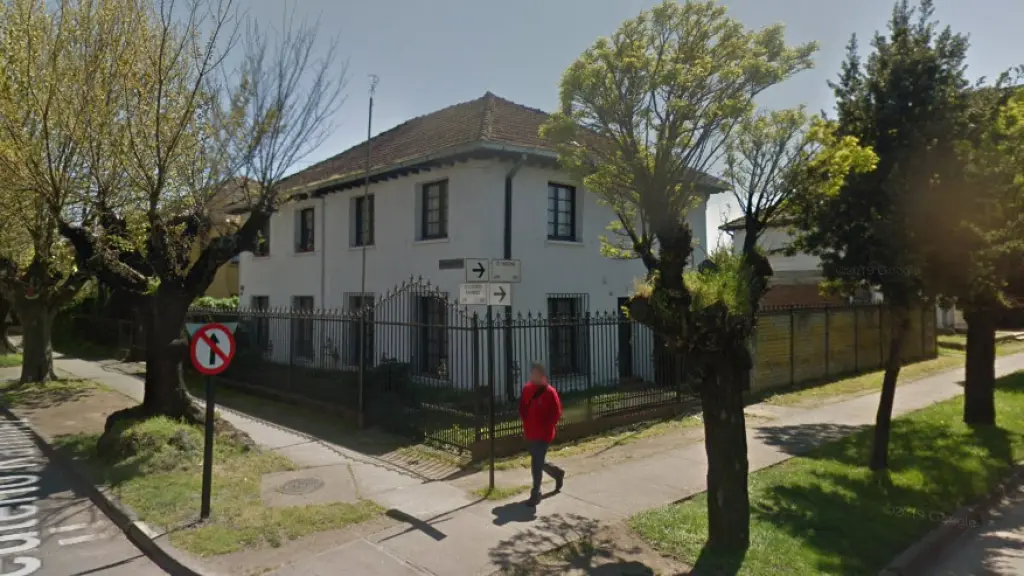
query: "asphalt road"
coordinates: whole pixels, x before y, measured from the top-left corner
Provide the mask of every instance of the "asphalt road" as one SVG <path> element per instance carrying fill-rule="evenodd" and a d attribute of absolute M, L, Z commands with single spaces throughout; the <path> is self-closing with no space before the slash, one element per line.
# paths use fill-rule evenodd
<path fill-rule="evenodd" d="M 0 416 L 0 576 L 154 576 L 166 574 L 141 553 L 84 494 L 77 491 L 60 466 L 48 460 L 35 444 L 33 438 L 18 421 Z"/>

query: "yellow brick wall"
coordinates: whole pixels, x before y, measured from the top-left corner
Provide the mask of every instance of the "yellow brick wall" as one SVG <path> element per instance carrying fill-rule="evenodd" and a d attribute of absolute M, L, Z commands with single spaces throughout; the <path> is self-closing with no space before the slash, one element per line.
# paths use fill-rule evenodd
<path fill-rule="evenodd" d="M 790 320 L 788 314 L 767 314 L 759 317 L 755 335 L 754 354 L 754 370 L 752 376 L 752 388 L 762 388 L 783 386 L 791 382 L 790 351 Z"/>
<path fill-rule="evenodd" d="M 856 372 L 855 341 L 854 335 L 855 311 L 847 309 L 840 309 L 828 311 L 829 323 L 829 365 L 828 370 L 829 374 L 844 374 Z"/>
<path fill-rule="evenodd" d="M 888 355 L 888 340 L 891 329 L 891 319 L 888 311 L 876 306 L 863 306 L 855 308 L 803 309 L 768 311 L 759 316 L 754 342 L 754 366 L 750 388 L 755 391 L 781 387 L 792 384 L 824 380 L 838 376 L 875 370 L 883 366 L 883 357 Z M 935 356 L 936 351 L 935 338 L 935 316 L 919 310 L 911 311 L 909 328 L 904 345 L 904 357 L 907 362 Z"/>
<path fill-rule="evenodd" d="M 793 345 L 794 367 L 794 381 L 799 382 L 821 379 L 826 376 L 826 318 L 823 310 L 808 310 L 806 311 L 793 311 L 792 318 L 794 341 Z"/>

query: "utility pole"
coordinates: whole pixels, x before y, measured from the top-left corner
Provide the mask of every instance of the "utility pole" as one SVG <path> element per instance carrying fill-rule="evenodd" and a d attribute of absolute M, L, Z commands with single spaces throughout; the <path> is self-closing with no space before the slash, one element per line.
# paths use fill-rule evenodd
<path fill-rule="evenodd" d="M 365 424 L 365 398 L 366 322 L 366 252 L 368 237 L 367 231 L 373 224 L 364 217 L 362 229 L 358 232 L 363 236 L 359 239 L 361 246 L 361 271 L 359 323 L 359 370 L 358 374 L 359 394 L 359 427 L 362 428 Z M 376 88 L 379 79 L 377 75 L 370 74 L 371 82 L 369 97 L 366 150 L 365 182 L 361 205 L 361 209 L 368 218 L 370 214 L 368 203 L 372 152 L 372 145 L 371 141 L 372 133 L 373 102 Z"/>

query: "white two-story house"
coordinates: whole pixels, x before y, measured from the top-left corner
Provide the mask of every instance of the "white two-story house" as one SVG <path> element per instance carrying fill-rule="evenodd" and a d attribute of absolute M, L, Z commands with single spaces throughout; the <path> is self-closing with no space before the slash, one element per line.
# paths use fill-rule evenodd
<path fill-rule="evenodd" d="M 413 119 L 370 139 L 369 189 L 364 189 L 368 149 L 365 142 L 289 177 L 284 184 L 291 199 L 272 217 L 261 250 L 241 257 L 240 286 L 242 304 L 257 307 L 356 310 L 367 303 L 375 305 L 373 334 L 366 353 L 374 363 L 384 357 L 413 362 L 415 372 L 444 380 L 466 374 L 469 381 L 476 381 L 482 364 L 459 351 L 473 348 L 462 340 L 474 314 L 484 315 L 484 306 L 459 306 L 460 285 L 467 282 L 467 259 L 520 259 L 522 281 L 511 285 L 511 315 L 568 315 L 615 313 L 646 270 L 638 260 L 614 260 L 602 256 L 600 238 L 615 217 L 612 211 L 557 166 L 556 151 L 538 135 L 547 114 L 489 94 Z M 512 357 L 521 376 L 532 361 L 547 363 L 555 375 L 579 375 L 602 363 L 630 364 L 629 371 L 642 372 L 650 354 L 629 351 L 634 335 L 614 332 L 620 346 L 590 344 L 595 337 L 580 329 L 523 331 L 511 333 L 513 344 L 507 357 L 503 338 L 499 338 L 497 360 Z M 335 348 L 338 340 L 300 321 L 291 328 L 305 332 L 273 343 L 274 357 L 294 359 L 297 352 L 317 363 L 328 338 Z M 687 217 L 701 248 L 707 245 L 706 197 Z M 358 350 L 353 338 L 332 353 L 341 369 L 357 363 Z M 431 284 L 431 293 L 417 285 L 396 290 L 413 276 Z M 605 349 L 629 358 L 606 358 Z M 707 250 L 697 249 L 696 264 L 703 260 Z M 723 189 L 712 183 L 706 195 Z"/>

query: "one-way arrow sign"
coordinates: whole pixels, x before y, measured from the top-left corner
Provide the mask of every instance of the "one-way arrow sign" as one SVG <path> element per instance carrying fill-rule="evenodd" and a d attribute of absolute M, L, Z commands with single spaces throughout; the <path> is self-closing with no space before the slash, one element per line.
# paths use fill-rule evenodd
<path fill-rule="evenodd" d="M 473 283 L 488 282 L 490 278 L 490 262 L 486 259 L 475 259 L 467 258 L 465 267 L 466 273 L 466 282 Z"/>
<path fill-rule="evenodd" d="M 490 284 L 490 289 L 488 295 L 488 304 L 494 306 L 511 306 L 511 285 L 507 283 L 497 283 L 495 284 Z"/>

